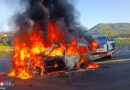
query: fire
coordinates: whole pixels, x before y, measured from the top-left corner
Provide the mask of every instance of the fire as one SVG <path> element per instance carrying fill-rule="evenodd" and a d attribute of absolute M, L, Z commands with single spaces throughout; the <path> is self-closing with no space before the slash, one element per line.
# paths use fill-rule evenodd
<path fill-rule="evenodd" d="M 92 48 L 92 51 L 96 50 L 98 47 L 98 43 L 94 40 L 92 40 L 89 46 Z"/>
<path fill-rule="evenodd" d="M 86 59 L 87 58 L 82 57 L 79 63 L 77 68 L 82 68 L 95 69 L 101 67 L 99 65 L 95 64 L 91 61 L 90 60 L 87 64 Z M 85 65 L 81 67 L 82 64 L 83 64 Z"/>
<path fill-rule="evenodd" d="M 80 46 L 80 54 L 84 54 L 89 53 L 88 47 L 84 46 Z"/>
<path fill-rule="evenodd" d="M 57 68 L 59 65 L 56 63 L 54 63 L 54 68 Z"/>
<path fill-rule="evenodd" d="M 81 58 L 81 59 L 77 67 L 78 69 L 81 68 L 81 64 L 85 63 L 86 65 L 86 59 L 85 58 Z M 86 69 L 86 66 L 85 67 Z"/>
<path fill-rule="evenodd" d="M 78 54 L 77 44 L 76 40 L 74 40 L 68 45 L 64 43 L 60 43 L 60 41 L 64 41 L 64 34 L 63 34 L 57 30 L 54 24 L 50 21 L 48 25 L 48 38 L 49 42 L 46 42 L 45 38 L 43 37 L 43 33 L 41 29 L 40 31 L 40 27 L 38 24 L 30 34 L 25 31 L 23 37 L 17 36 L 14 39 L 14 54 L 12 62 L 13 62 L 13 66 L 12 64 L 13 69 L 9 72 L 8 76 L 12 77 L 16 77 L 22 79 L 29 79 L 33 77 L 32 71 L 36 69 L 36 67 L 40 67 L 42 70 L 42 75 L 44 75 L 45 68 L 45 64 L 44 59 L 40 54 L 44 54 L 43 53 L 47 56 L 63 56 L 64 47 L 68 48 L 67 49 L 67 55 L 74 55 Z M 58 67 L 57 63 L 56 65 L 55 63 L 54 67 Z M 56 45 L 57 43 L 57 47 Z"/>
<path fill-rule="evenodd" d="M 48 73 L 48 75 L 60 73 L 63 73 L 67 71 L 68 70 L 62 70 L 64 71 L 60 71 Z"/>
<path fill-rule="evenodd" d="M 38 68 L 42 69 L 39 71 L 41 71 L 40 75 L 44 75 L 45 69 L 45 59 L 43 55 L 50 57 L 61 56 L 65 55 L 64 54 L 64 49 L 67 56 L 68 55 L 76 55 L 85 54 L 89 53 L 88 47 L 86 46 L 82 46 L 78 48 L 77 49 L 78 45 L 76 41 L 77 40 L 72 40 L 71 42 L 67 43 L 63 42 L 65 38 L 64 34 L 58 30 L 58 29 L 53 22 L 50 21 L 48 24 L 48 36 L 47 34 L 48 39 L 47 41 L 43 35 L 44 32 L 41 30 L 39 25 L 35 26 L 33 31 L 30 33 L 29 33 L 25 31 L 23 36 L 22 37 L 18 36 L 17 35 L 14 39 L 14 55 L 12 61 L 12 69 L 9 73 L 8 76 L 12 77 L 16 77 L 22 79 L 29 79 L 33 77 L 34 76 L 33 73 Z M 84 58 L 87 56 L 81 55 L 82 58 L 81 59 L 79 63 L 78 68 L 80 68 L 80 66 L 82 63 L 86 63 L 86 59 Z M 54 67 L 57 68 L 59 65 L 56 63 L 54 63 Z M 98 45 L 94 42 L 92 42 L 94 47 L 95 47 Z M 95 65 L 93 65 L 91 64 L 86 67 L 90 68 Z M 60 72 L 65 72 L 63 71 L 57 71 Z M 51 72 L 54 73 L 58 73 L 56 72 Z M 96 65 L 95 67 L 97 67 Z"/>
<path fill-rule="evenodd" d="M 87 68 L 91 69 L 95 69 L 101 67 L 99 65 L 92 63 L 94 62 L 89 62 L 89 65 L 88 63 Z"/>
<path fill-rule="evenodd" d="M 19 69 L 19 72 L 18 70 L 17 72 L 18 68 L 16 71 L 16 69 L 11 71 L 10 72 L 8 75 L 8 76 L 13 77 L 17 76 L 15 77 L 23 79 L 28 79 L 32 78 L 32 75 L 28 73 L 28 72 L 23 69 Z M 19 73 L 19 74 L 18 75 L 18 73 Z"/>
<path fill-rule="evenodd" d="M 79 52 L 77 46 L 76 40 L 73 40 L 70 44 L 70 46 L 67 45 L 66 48 L 66 55 L 78 55 Z"/>

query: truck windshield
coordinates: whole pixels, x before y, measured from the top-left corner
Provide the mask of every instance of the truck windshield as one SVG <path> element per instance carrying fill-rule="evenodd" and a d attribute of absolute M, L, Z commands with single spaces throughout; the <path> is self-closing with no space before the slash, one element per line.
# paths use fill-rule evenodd
<path fill-rule="evenodd" d="M 104 45 L 107 41 L 106 37 L 98 37 L 94 39 L 96 40 L 96 42 L 100 45 Z"/>

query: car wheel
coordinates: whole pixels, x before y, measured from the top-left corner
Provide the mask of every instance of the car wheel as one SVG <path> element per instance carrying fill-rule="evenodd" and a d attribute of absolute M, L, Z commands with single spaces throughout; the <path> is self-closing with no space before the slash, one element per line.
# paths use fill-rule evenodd
<path fill-rule="evenodd" d="M 41 67 L 36 67 L 35 70 L 32 70 L 33 75 L 38 76 L 36 75 L 40 75 L 42 71 Z"/>
<path fill-rule="evenodd" d="M 82 63 L 80 66 L 80 68 L 85 69 L 86 69 L 86 63 Z"/>

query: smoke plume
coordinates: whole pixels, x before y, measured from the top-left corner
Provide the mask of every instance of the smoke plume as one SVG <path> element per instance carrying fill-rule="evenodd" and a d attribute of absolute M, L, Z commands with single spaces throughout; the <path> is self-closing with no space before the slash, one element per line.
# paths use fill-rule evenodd
<path fill-rule="evenodd" d="M 63 31 L 61 32 L 65 32 L 67 34 L 66 37 L 70 37 L 71 36 L 73 38 L 78 38 L 80 36 L 85 37 L 86 39 L 85 35 L 81 34 L 84 33 L 84 30 L 81 29 L 81 26 L 77 20 L 78 17 L 77 16 L 78 14 L 75 8 L 74 7 L 73 2 L 72 4 L 71 0 L 22 0 L 23 3 L 28 3 L 26 7 L 27 7 L 27 9 L 25 13 L 17 15 L 17 16 L 15 20 L 16 24 L 21 28 L 19 29 L 22 33 L 24 29 L 25 30 L 30 30 L 31 25 L 32 26 L 35 26 L 36 24 L 40 25 L 41 30 L 44 31 L 44 36 L 47 36 L 48 23 L 50 20 L 54 22 L 52 23 L 58 22 L 62 22 L 62 24 L 65 28 L 64 29 L 62 28 Z M 77 33 L 79 31 L 83 33 Z"/>

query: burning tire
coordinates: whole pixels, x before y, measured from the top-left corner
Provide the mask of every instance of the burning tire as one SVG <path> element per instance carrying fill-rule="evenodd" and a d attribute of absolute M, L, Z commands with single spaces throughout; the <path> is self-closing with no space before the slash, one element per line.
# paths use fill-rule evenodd
<path fill-rule="evenodd" d="M 37 66 L 34 70 L 31 70 L 31 72 L 34 76 L 41 75 L 42 71 L 42 68 Z"/>
<path fill-rule="evenodd" d="M 41 74 L 42 70 L 40 67 L 36 67 L 36 74 L 39 75 Z"/>
<path fill-rule="evenodd" d="M 86 69 L 86 65 L 88 65 L 86 63 L 82 63 L 81 65 L 80 63 L 80 68 L 82 69 Z"/>

